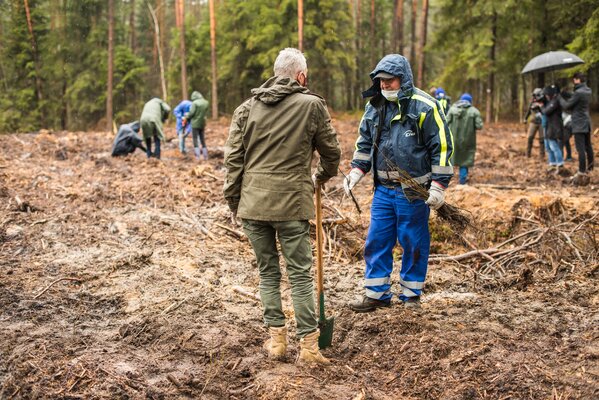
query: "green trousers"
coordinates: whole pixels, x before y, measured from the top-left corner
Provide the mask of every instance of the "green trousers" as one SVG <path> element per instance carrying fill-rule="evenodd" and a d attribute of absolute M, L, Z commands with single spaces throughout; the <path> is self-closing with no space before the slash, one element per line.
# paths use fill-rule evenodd
<path fill-rule="evenodd" d="M 278 237 L 283 256 L 286 262 L 288 275 L 291 286 L 293 304 L 297 326 L 297 336 L 301 338 L 317 329 L 317 321 L 315 312 L 314 289 L 311 272 L 312 262 L 312 253 L 309 232 L 309 221 L 260 221 L 243 219 L 243 228 L 251 243 L 255 253 L 260 275 L 260 294 L 263 307 L 265 324 L 270 327 L 279 327 L 284 326 L 286 322 L 282 307 L 280 286 L 281 274 L 276 239 Z"/>

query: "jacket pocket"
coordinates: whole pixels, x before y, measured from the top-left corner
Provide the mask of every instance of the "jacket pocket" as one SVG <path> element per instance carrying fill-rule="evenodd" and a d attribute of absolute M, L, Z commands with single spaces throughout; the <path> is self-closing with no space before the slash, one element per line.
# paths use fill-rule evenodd
<path fill-rule="evenodd" d="M 243 179 L 241 197 L 239 205 L 239 214 L 248 218 L 271 220 L 288 220 L 297 219 L 298 215 L 309 213 L 307 209 L 312 204 L 311 193 L 311 182 L 302 182 L 299 176 L 287 174 L 245 172 Z"/>

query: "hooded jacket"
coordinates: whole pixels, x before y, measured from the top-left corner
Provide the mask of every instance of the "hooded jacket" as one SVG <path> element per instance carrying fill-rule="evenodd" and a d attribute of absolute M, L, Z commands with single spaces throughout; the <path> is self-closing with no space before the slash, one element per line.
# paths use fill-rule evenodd
<path fill-rule="evenodd" d="M 163 122 L 166 121 L 171 110 L 167 103 L 159 98 L 153 98 L 144 105 L 140 119 L 140 123 L 144 139 L 153 138 L 151 137 L 156 136 L 161 140 L 165 139 L 162 129 Z"/>
<path fill-rule="evenodd" d="M 190 110 L 192 103 L 190 100 L 183 100 L 174 108 L 173 113 L 176 118 L 176 129 L 178 133 L 183 130 L 182 123 L 182 119 Z M 191 125 L 187 123 L 185 131 L 190 132 L 191 130 Z"/>
<path fill-rule="evenodd" d="M 124 156 L 134 152 L 138 148 L 139 148 L 146 152 L 146 148 L 142 145 L 142 140 L 137 133 L 140 131 L 140 123 L 137 121 L 131 123 L 120 125 L 117 135 L 114 140 L 111 154 L 113 157 L 120 156 Z"/>
<path fill-rule="evenodd" d="M 447 115 L 447 123 L 452 133 L 454 142 L 452 164 L 460 166 L 473 166 L 475 157 L 476 147 L 476 130 L 483 129 L 483 121 L 480 112 L 476 107 L 472 106 L 470 102 L 464 100 L 460 100 L 451 106 Z"/>
<path fill-rule="evenodd" d="M 227 170 L 223 192 L 230 208 L 241 218 L 265 221 L 307 220 L 314 217 L 313 188 L 311 177 L 311 165 L 314 149 L 321 155 L 316 174 L 319 180 L 325 181 L 336 175 L 341 153 L 335 130 L 331 125 L 330 117 L 324 100 L 298 84 L 295 80 L 274 76 L 260 87 L 252 90 L 252 97 L 240 105 L 234 112 L 225 149 L 225 166 Z"/>
<path fill-rule="evenodd" d="M 563 110 L 571 112 L 572 118 L 572 133 L 587 133 L 591 131 L 591 123 L 589 111 L 589 103 L 590 105 L 592 91 L 584 82 L 579 84 L 575 85 L 572 97 L 568 100 L 563 99 L 561 95 L 557 98 Z"/>
<path fill-rule="evenodd" d="M 453 174 L 453 168 L 450 161 L 453 147 L 453 140 L 440 104 L 427 93 L 413 86 L 413 78 L 409 63 L 405 57 L 397 54 L 392 54 L 384 57 L 370 74 L 373 84 L 371 88 L 363 93 L 364 97 L 373 97 L 366 105 L 359 129 L 359 134 L 351 166 L 359 169 L 366 173 L 373 169 L 375 185 L 380 183 L 386 186 L 401 186 L 405 190 L 411 184 L 399 181 L 403 172 L 407 172 L 417 183 L 428 187 L 432 179 L 446 188 Z M 381 95 L 379 79 L 373 78 L 380 72 L 385 72 L 400 78 L 401 86 L 396 102 L 389 101 Z"/>
<path fill-rule="evenodd" d="M 205 118 L 207 113 L 208 107 L 208 101 L 202 96 L 200 92 L 194 91 L 191 96 L 192 103 L 189 112 L 185 116 L 186 120 L 191 122 L 191 127 L 194 129 L 203 129 L 205 126 Z"/>

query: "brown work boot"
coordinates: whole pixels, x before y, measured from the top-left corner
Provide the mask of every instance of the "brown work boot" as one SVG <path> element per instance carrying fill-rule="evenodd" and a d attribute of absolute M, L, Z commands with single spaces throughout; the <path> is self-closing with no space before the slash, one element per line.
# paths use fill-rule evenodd
<path fill-rule="evenodd" d="M 391 304 L 390 300 L 379 300 L 371 298 L 367 296 L 363 296 L 363 297 L 357 300 L 350 303 L 349 306 L 354 312 L 372 312 L 378 308 L 385 307 L 389 307 Z"/>
<path fill-rule="evenodd" d="M 416 296 L 414 297 L 410 297 L 404 300 L 403 301 L 404 307 L 408 309 L 417 310 L 421 308 L 420 300 L 420 296 Z"/>
<path fill-rule="evenodd" d="M 287 345 L 287 329 L 284 325 L 283 327 L 269 327 L 269 333 L 271 337 L 264 343 L 263 347 L 267 352 L 270 358 L 277 359 L 283 358 L 285 354 Z"/>
<path fill-rule="evenodd" d="M 298 359 L 298 362 L 324 364 L 330 364 L 330 361 L 321 354 L 319 349 L 318 340 L 320 335 L 320 331 L 316 330 L 300 339 L 300 351 Z"/>

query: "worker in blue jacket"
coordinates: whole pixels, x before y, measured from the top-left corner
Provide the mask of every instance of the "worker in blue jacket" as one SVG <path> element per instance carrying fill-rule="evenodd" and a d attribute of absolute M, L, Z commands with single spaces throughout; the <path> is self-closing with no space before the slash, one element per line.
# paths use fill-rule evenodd
<path fill-rule="evenodd" d="M 189 111 L 191 107 L 192 103 L 190 100 L 183 100 L 174 108 L 173 113 L 176 118 L 176 128 L 177 134 L 179 141 L 179 149 L 182 154 L 186 154 L 185 143 L 185 139 L 192 132 L 191 124 L 187 123 L 183 126 L 183 118 Z"/>
<path fill-rule="evenodd" d="M 364 258 L 366 263 L 365 276 L 365 296 L 349 305 L 355 312 L 367 312 L 390 305 L 392 296 L 391 287 L 391 276 L 393 268 L 393 249 L 398 240 L 403 249 L 400 277 L 401 292 L 399 298 L 406 307 L 418 307 L 426 276 L 430 246 L 430 235 L 428 223 L 430 209 L 438 209 L 444 202 L 444 193 L 453 175 L 453 168 L 450 161 L 452 156 L 453 140 L 440 104 L 427 93 L 413 86 L 413 79 L 410 65 L 406 58 L 397 54 L 391 54 L 382 58 L 370 75 L 373 85 L 363 96 L 373 98 L 367 103 L 359 128 L 359 135 L 351 164 L 351 170 L 344 181 L 344 188 L 348 195 L 365 174 L 372 171 L 375 187 L 371 210 L 371 221 L 365 245 Z M 421 194 L 426 188 L 429 194 L 423 198 Z M 419 190 L 414 190 L 414 185 L 420 185 Z M 412 179 L 406 180 L 406 174 Z"/>

